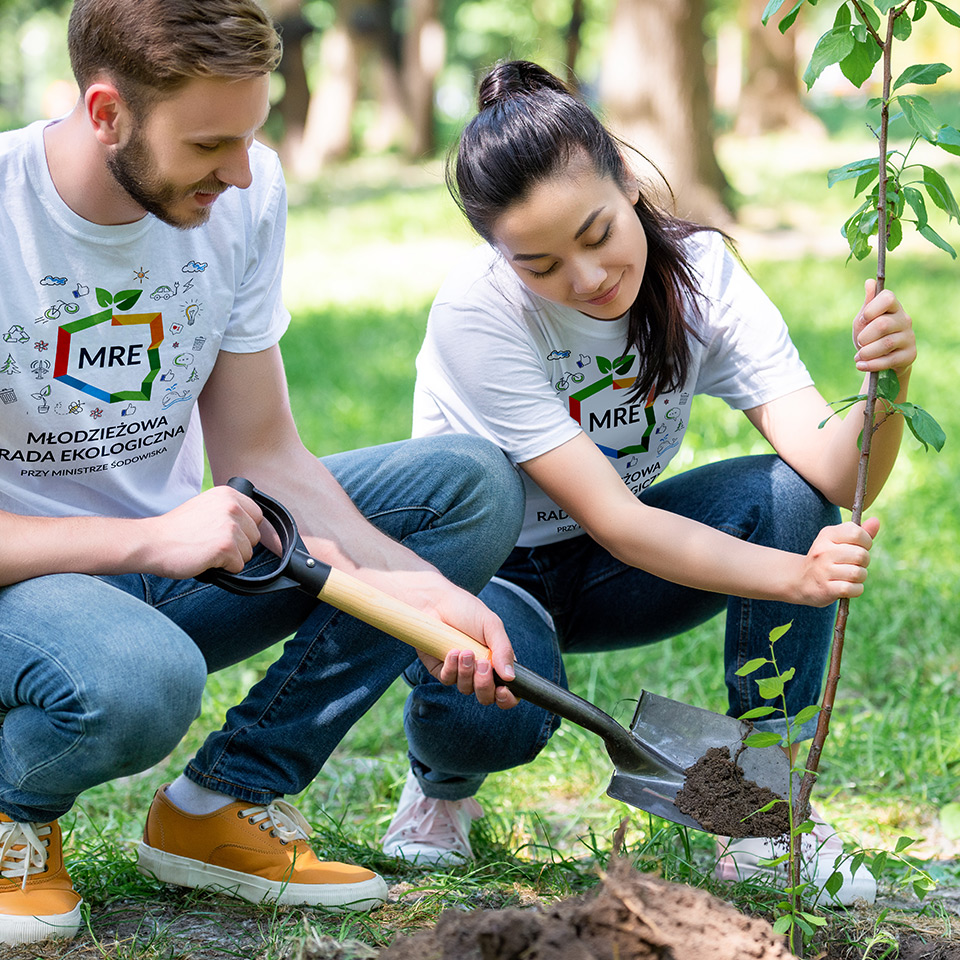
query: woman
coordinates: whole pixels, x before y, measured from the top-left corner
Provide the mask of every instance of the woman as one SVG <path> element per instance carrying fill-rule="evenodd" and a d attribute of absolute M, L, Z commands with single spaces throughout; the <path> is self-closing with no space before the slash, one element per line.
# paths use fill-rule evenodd
<path fill-rule="evenodd" d="M 839 523 L 838 506 L 850 507 L 854 494 L 862 420 L 857 411 L 819 426 L 831 412 L 797 355 L 780 315 L 731 254 L 721 233 L 669 216 L 646 197 L 616 141 L 559 79 L 531 63 L 497 65 L 480 86 L 479 113 L 464 131 L 447 183 L 473 226 L 486 242 L 443 285 L 434 303 L 418 364 L 414 433 L 471 433 L 491 439 L 520 467 L 527 493 L 526 519 L 517 547 L 481 597 L 502 617 L 521 663 L 564 683 L 561 653 L 632 647 L 680 633 L 726 609 L 725 672 L 732 716 L 762 704 L 754 679 L 735 675 L 743 662 L 768 655 L 771 629 L 793 622 L 777 649 L 779 664 L 797 669 L 787 688 L 790 715 L 818 701 L 837 599 L 861 595 L 877 521 Z M 506 713 L 471 707 L 416 665 L 406 676 L 413 688 L 405 716 L 413 768 L 384 849 L 424 863 L 471 856 L 467 832 L 479 809 L 473 798 L 485 774 L 532 760 L 558 721 L 526 703 Z M 691 399 L 698 392 L 716 395 L 743 412 L 777 452 L 704 466 L 654 484 L 691 426 Z M 867 283 L 865 305 L 853 322 L 857 371 L 895 370 L 904 396 L 916 348 L 910 320 L 894 296 Z M 893 466 L 901 439 L 901 418 L 882 415 L 873 443 L 868 500 L 875 498 Z M 724 846 L 717 871 L 729 879 L 758 873 L 757 857 L 771 856 L 769 841 L 739 840 Z M 822 885 L 832 872 L 840 846 L 832 830 L 820 823 L 807 851 L 811 878 Z M 841 902 L 875 894 L 871 876 L 842 869 Z M 756 724 L 783 733 L 783 717 Z M 799 736 L 812 736 L 812 720 Z"/>

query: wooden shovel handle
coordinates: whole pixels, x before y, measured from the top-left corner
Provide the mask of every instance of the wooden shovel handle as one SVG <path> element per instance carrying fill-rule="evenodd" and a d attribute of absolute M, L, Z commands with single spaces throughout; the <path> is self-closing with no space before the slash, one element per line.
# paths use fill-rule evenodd
<path fill-rule="evenodd" d="M 491 660 L 490 649 L 454 627 L 444 623 L 408 604 L 387 594 L 344 572 L 331 568 L 319 598 L 396 638 L 441 660 L 452 650 L 472 650 L 478 659 Z"/>

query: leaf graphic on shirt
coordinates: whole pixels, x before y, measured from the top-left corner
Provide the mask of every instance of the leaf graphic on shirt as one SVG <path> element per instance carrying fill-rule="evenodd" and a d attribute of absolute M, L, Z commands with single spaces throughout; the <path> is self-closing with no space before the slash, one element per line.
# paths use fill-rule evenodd
<path fill-rule="evenodd" d="M 608 373 L 612 369 L 612 365 L 609 359 L 598 355 L 596 358 L 598 368 L 601 373 Z"/>
<path fill-rule="evenodd" d="M 95 291 L 96 298 L 99 305 L 104 308 L 110 306 L 114 301 L 113 295 L 106 290 L 98 287 Z"/>
<path fill-rule="evenodd" d="M 143 291 L 138 289 L 120 291 L 116 296 L 116 306 L 122 310 L 128 310 L 133 307 L 141 295 Z"/>
<path fill-rule="evenodd" d="M 613 361 L 613 366 L 617 374 L 621 376 L 627 373 L 632 366 L 636 357 L 635 355 L 626 355 Z"/>

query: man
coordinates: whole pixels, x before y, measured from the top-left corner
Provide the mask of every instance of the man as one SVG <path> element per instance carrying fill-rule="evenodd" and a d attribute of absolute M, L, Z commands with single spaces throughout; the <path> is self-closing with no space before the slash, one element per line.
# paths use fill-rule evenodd
<path fill-rule="evenodd" d="M 220 888 L 248 899 L 370 909 L 386 899 L 383 878 L 358 866 L 322 862 L 307 843 L 308 824 L 282 796 L 304 790 L 345 732 L 416 657 L 410 648 L 297 591 L 243 598 L 193 579 L 210 567 L 253 570 L 272 556 L 261 540 L 257 504 L 223 483 L 244 475 L 292 509 L 311 553 L 471 634 L 489 646 L 497 674 L 512 677 L 512 652 L 499 620 L 473 597 L 513 546 L 523 508 L 519 481 L 498 450 L 463 438 L 431 438 L 316 460 L 301 444 L 290 412 L 278 342 L 289 318 L 279 297 L 286 197 L 276 156 L 253 139 L 268 114 L 268 79 L 279 58 L 279 39 L 255 0 L 75 0 L 67 34 L 81 96 L 68 117 L 1 135 L 0 283 L 0 394 L 0 942 L 19 943 L 76 933 L 81 901 L 63 866 L 58 819 L 89 786 L 145 769 L 168 755 L 197 715 L 206 676 L 288 636 L 280 656 L 173 784 L 158 789 L 140 846 L 139 868 L 169 883 Z M 488 704 L 517 702 L 467 653 L 424 661 L 437 677 Z M 204 447 L 216 486 L 201 493 Z"/>

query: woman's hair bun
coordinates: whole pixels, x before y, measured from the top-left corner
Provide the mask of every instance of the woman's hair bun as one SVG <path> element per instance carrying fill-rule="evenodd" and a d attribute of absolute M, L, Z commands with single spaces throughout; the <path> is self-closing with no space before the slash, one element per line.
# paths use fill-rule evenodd
<path fill-rule="evenodd" d="M 531 95 L 544 88 L 561 93 L 569 92 L 563 83 L 555 76 L 535 63 L 522 60 L 502 62 L 493 67 L 481 82 L 478 93 L 478 108 L 483 110 L 518 96 Z"/>

